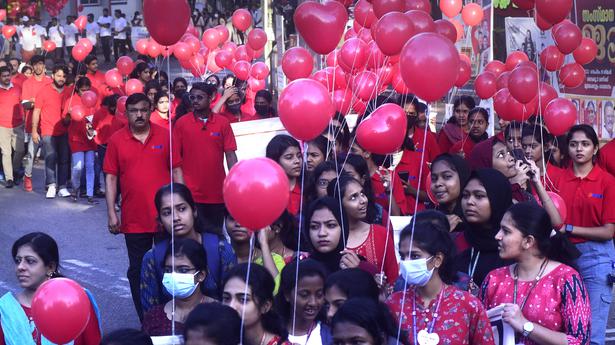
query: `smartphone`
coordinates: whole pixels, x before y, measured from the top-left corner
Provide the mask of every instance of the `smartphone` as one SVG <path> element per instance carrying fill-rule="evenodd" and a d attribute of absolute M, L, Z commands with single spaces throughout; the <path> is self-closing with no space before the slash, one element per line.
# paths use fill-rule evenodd
<path fill-rule="evenodd" d="M 398 175 L 402 181 L 407 182 L 408 182 L 409 178 L 409 172 L 405 171 L 401 171 L 397 173 L 399 174 Z"/>
<path fill-rule="evenodd" d="M 529 164 L 525 155 L 522 149 L 520 149 L 516 148 L 518 149 L 513 149 L 511 153 L 515 160 L 516 161 L 521 161 L 525 164 Z M 527 172 L 527 174 L 528 176 L 533 177 L 534 174 L 533 174 L 531 170 Z"/>

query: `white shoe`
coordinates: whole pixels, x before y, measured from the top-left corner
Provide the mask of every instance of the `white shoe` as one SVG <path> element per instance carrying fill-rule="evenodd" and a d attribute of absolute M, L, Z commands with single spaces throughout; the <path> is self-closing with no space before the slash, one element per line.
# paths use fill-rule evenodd
<path fill-rule="evenodd" d="M 53 184 L 49 186 L 47 191 L 46 196 L 47 199 L 51 199 L 55 198 L 56 194 L 56 186 Z"/>
<path fill-rule="evenodd" d="M 69 191 L 68 192 L 67 188 L 61 188 L 58 192 L 58 194 L 59 196 L 65 198 L 63 197 L 67 197 L 71 195 Z"/>

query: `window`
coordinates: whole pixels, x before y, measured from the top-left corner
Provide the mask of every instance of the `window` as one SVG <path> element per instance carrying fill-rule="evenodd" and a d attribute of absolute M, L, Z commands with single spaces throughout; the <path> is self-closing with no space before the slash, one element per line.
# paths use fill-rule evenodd
<path fill-rule="evenodd" d="M 100 0 L 80 0 L 80 4 L 86 6 L 91 6 L 100 5 Z"/>

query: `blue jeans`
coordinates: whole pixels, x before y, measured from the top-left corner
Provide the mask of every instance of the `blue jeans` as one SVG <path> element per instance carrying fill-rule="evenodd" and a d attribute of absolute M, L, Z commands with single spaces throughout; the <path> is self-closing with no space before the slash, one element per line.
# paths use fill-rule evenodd
<path fill-rule="evenodd" d="M 613 241 L 609 240 L 604 242 L 590 241 L 576 245 L 579 250 L 582 254 L 577 260 L 579 272 L 588 291 L 591 307 L 592 316 L 591 335 L 591 344 L 600 345 L 605 344 L 605 337 L 610 305 L 612 298 L 612 286 L 608 284 L 607 275 L 613 272 L 612 266 L 615 258 Z"/>
<path fill-rule="evenodd" d="M 75 191 L 80 184 L 80 182 L 83 170 L 85 169 L 86 185 L 86 193 L 88 197 L 92 197 L 94 188 L 94 169 L 95 151 L 91 150 L 93 151 L 78 152 L 72 153 L 72 184 Z"/>
<path fill-rule="evenodd" d="M 57 184 L 58 189 L 65 188 L 68 179 L 70 152 L 68 141 L 68 136 L 65 134 L 60 136 L 42 136 L 42 141 L 45 151 L 45 165 L 46 185 Z"/>

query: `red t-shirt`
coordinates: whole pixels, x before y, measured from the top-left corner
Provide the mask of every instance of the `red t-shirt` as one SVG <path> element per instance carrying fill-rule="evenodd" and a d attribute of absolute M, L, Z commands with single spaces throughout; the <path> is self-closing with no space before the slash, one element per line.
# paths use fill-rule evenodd
<path fill-rule="evenodd" d="M 41 109 L 40 122 L 41 134 L 44 136 L 59 136 L 65 134 L 67 131 L 67 127 L 63 121 L 63 110 L 64 102 L 72 95 L 66 87 L 59 91 L 55 88 L 53 84 L 47 84 L 41 88 L 36 96 L 35 103 L 35 109 Z"/>
<path fill-rule="evenodd" d="M 615 178 L 603 170 L 598 166 L 594 166 L 590 173 L 584 178 L 579 178 L 574 175 L 573 167 L 571 167 L 563 171 L 558 184 L 559 194 L 566 203 L 567 211 L 567 217 L 564 223 L 583 227 L 596 227 L 608 224 L 615 223 Z M 571 236 L 570 240 L 574 243 L 580 243 L 588 241 L 579 237 Z"/>
<path fill-rule="evenodd" d="M 150 119 L 150 123 L 157 125 L 166 129 L 169 130 L 169 120 L 162 117 L 159 112 L 156 110 L 151 113 Z M 175 114 L 171 114 L 171 119 L 172 121 L 174 117 L 173 115 Z"/>
<path fill-rule="evenodd" d="M 601 168 L 605 170 L 613 176 L 615 176 L 615 140 L 611 140 L 610 142 L 603 146 L 600 150 L 598 163 Z"/>
<path fill-rule="evenodd" d="M 175 97 L 174 97 L 172 101 L 170 103 L 170 112 L 174 114 L 176 113 L 176 109 L 179 105 L 181 102 L 181 98 Z"/>
<path fill-rule="evenodd" d="M 256 114 L 254 114 L 246 113 L 242 111 L 240 115 L 238 116 L 235 115 L 225 110 L 218 114 L 226 118 L 230 123 L 243 122 L 251 121 L 255 120 L 259 120 L 261 118 Z"/>
<path fill-rule="evenodd" d="M 415 151 L 421 153 L 423 150 L 423 144 L 425 140 L 425 151 L 424 157 L 426 162 L 431 162 L 441 153 L 438 144 L 436 136 L 433 132 L 429 131 L 425 128 L 423 129 L 415 127 L 412 139 L 415 147 Z M 427 134 L 427 138 L 425 139 L 425 134 Z"/>
<path fill-rule="evenodd" d="M 197 203 L 216 204 L 224 203 L 222 190 L 225 177 L 224 160 L 225 152 L 235 151 L 237 147 L 233 131 L 227 119 L 217 114 L 211 114 L 205 123 L 191 112 L 178 119 L 173 128 L 173 142 L 174 156 L 180 157 L 183 163 L 182 168 L 184 179 Z"/>
<path fill-rule="evenodd" d="M 469 157 L 472 150 L 475 146 L 476 144 L 473 140 L 468 137 L 467 137 L 463 139 L 465 140 L 459 141 L 456 143 L 449 149 L 449 153 L 452 154 L 462 154 L 464 158 L 465 158 Z"/>
<path fill-rule="evenodd" d="M 452 147 L 452 146 L 456 143 L 451 141 L 447 135 L 445 134 L 443 130 L 441 130 L 438 135 L 437 140 L 439 146 L 440 152 L 449 152 Z"/>
<path fill-rule="evenodd" d="M 288 212 L 292 215 L 294 216 L 298 215 L 301 207 L 301 187 L 299 179 L 297 179 L 297 181 L 294 186 L 292 190 L 290 190 L 289 195 L 289 202 L 287 208 Z"/>
<path fill-rule="evenodd" d="M 23 114 L 23 109 L 20 102 L 21 98 L 21 87 L 14 85 L 7 89 L 0 87 L 0 127 L 13 128 L 23 125 L 24 121 Z"/>
<path fill-rule="evenodd" d="M 400 172 L 404 172 L 408 173 L 408 183 L 413 187 L 425 192 L 429 186 L 426 186 L 426 182 L 429 169 L 426 162 L 423 162 L 421 172 L 421 157 L 422 153 L 414 151 L 404 150 L 402 157 L 395 170 L 395 175 L 398 176 Z M 406 206 L 407 214 L 411 215 L 414 214 L 416 200 L 414 195 L 406 195 Z M 418 203 L 417 212 L 425 209 L 424 203 L 420 202 Z M 419 186 L 419 175 L 420 177 L 420 189 Z"/>
<path fill-rule="evenodd" d="M 376 203 L 380 204 L 388 213 L 389 207 L 389 197 L 385 190 L 384 184 L 379 174 L 375 172 L 371 177 L 372 188 L 375 198 Z M 405 196 L 403 185 L 398 175 L 396 174 L 392 174 L 393 182 L 393 196 L 403 215 L 409 214 L 408 213 L 406 195 Z"/>
<path fill-rule="evenodd" d="M 93 74 L 88 71 L 85 76 L 91 81 L 92 87 L 97 91 L 99 96 L 98 103 L 102 102 L 102 98 L 111 94 L 113 94 L 106 84 L 104 75 L 101 71 L 97 71 Z"/>
<path fill-rule="evenodd" d="M 157 126 L 150 126 L 150 133 L 143 144 L 134 137 L 129 127 L 124 128 L 113 135 L 109 140 L 103 167 L 105 173 L 114 175 L 119 178 L 122 198 L 121 213 L 121 230 L 125 233 L 147 233 L 156 232 L 157 226 L 156 220 L 157 214 L 154 203 L 154 196 L 159 188 L 171 182 L 171 168 L 169 164 L 170 147 L 168 131 Z M 174 155 L 173 168 L 181 166 L 181 157 Z"/>
<path fill-rule="evenodd" d="M 127 125 L 127 120 L 124 116 L 111 114 L 106 107 L 101 107 L 94 115 L 93 125 L 97 133 L 93 140 L 99 145 L 106 145 L 113 134 Z"/>
<path fill-rule="evenodd" d="M 22 87 L 22 93 L 21 97 L 22 101 L 30 101 L 34 103 L 36 96 L 43 86 L 52 83 L 52 78 L 45 76 L 39 81 L 33 76 L 24 81 Z M 33 110 L 28 110 L 25 115 L 26 125 L 26 133 L 32 133 L 32 116 Z"/>
<path fill-rule="evenodd" d="M 387 281 L 390 283 L 395 282 L 399 273 L 399 269 L 395 253 L 395 247 L 392 228 L 388 233 L 386 228 L 380 225 L 371 224 L 370 232 L 365 241 L 357 247 L 353 248 L 348 247 L 347 249 L 353 251 L 357 254 L 363 256 L 370 263 L 376 266 L 379 272 L 382 269 L 387 277 Z"/>
<path fill-rule="evenodd" d="M 68 136 L 71 153 L 80 152 L 93 151 L 97 149 L 96 141 L 88 139 L 86 127 L 87 120 L 85 117 L 78 121 L 71 119 L 68 129 Z M 63 109 L 63 113 L 64 117 L 68 113 L 70 108 L 79 105 L 83 105 L 80 96 L 75 93 L 73 96 L 66 100 Z M 92 108 L 86 108 L 87 110 L 86 115 L 93 115 Z"/>
<path fill-rule="evenodd" d="M 12 77 L 11 80 L 12 83 L 17 86 L 22 87 L 24 82 L 29 78 L 25 76 L 25 75 L 21 73 L 18 73 Z"/>

